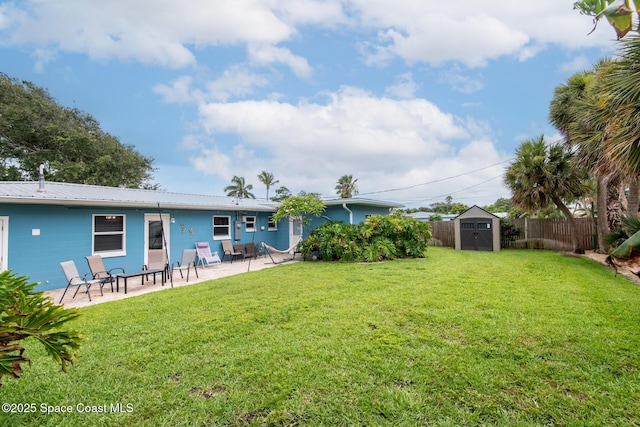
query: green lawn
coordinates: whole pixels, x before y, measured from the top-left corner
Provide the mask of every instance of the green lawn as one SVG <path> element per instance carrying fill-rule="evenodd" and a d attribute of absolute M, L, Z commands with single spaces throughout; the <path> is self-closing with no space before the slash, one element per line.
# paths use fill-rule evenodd
<path fill-rule="evenodd" d="M 0 425 L 150 425 L 408 425 L 506 425 L 640 425 L 640 287 L 589 260 L 562 256 L 553 252 L 516 250 L 497 253 L 463 252 L 430 247 L 427 259 L 396 261 L 376 264 L 298 263 L 85 308 L 80 321 L 74 323 L 88 338 L 75 365 L 65 374 L 32 343 L 28 349 L 35 361 L 19 380 L 5 379 L 0 394 L 3 404 L 33 404 L 34 413 L 0 413 Z M 46 407 L 71 406 L 71 414 L 45 414 Z M 120 403 L 124 412 L 111 411 Z M 79 412 L 91 409 L 107 412 Z"/>

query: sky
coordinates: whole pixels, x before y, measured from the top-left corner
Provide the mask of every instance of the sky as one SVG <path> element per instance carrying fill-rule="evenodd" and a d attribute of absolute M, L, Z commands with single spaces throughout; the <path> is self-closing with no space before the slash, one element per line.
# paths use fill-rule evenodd
<path fill-rule="evenodd" d="M 502 181 L 504 173 L 520 144 L 543 135 L 551 142 L 561 138 L 547 120 L 554 89 L 575 73 L 591 69 L 598 60 L 616 55 L 615 31 L 603 21 L 591 35 L 592 19 L 573 10 L 573 0 L 540 0 L 533 2 L 460 0 L 453 2 L 415 0 L 0 0 L 0 72 L 42 86 L 63 106 L 79 108 L 97 119 L 102 129 L 154 161 L 153 183 L 168 191 L 222 196 L 234 175 L 244 177 L 257 198 L 266 198 L 266 188 L 257 178 L 261 171 L 271 172 L 278 181 L 270 192 L 283 185 L 294 194 L 303 191 L 336 198 L 336 182 L 345 174 L 357 179 L 358 196 L 400 203 L 411 209 L 445 201 L 447 195 L 460 204 L 485 206 L 511 194 Z"/>

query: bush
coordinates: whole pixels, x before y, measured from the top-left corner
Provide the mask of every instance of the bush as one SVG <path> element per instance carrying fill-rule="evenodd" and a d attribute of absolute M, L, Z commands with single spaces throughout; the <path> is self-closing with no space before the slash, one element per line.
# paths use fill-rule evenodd
<path fill-rule="evenodd" d="M 402 257 L 424 257 L 428 241 L 431 237 L 431 232 L 428 224 L 399 214 L 384 216 L 372 216 L 368 218 L 360 225 L 354 225 L 334 221 L 323 224 L 315 230 L 302 242 L 300 248 L 305 260 L 317 252 L 323 260 L 358 261 L 374 262 Z"/>
<path fill-rule="evenodd" d="M 61 329 L 65 323 L 74 319 L 81 315 L 77 309 L 67 309 L 56 305 L 42 293 L 33 293 L 36 283 L 29 284 L 27 277 L 20 277 L 7 270 L 0 274 L 0 387 L 3 376 L 18 378 L 22 371 L 22 364 L 27 363 L 31 364 L 31 360 L 25 354 L 25 348 L 17 343 L 31 336 L 39 341 L 45 348 L 47 352 L 66 372 L 67 363 L 73 363 L 73 359 L 79 357 L 75 352 L 79 349 L 82 338 L 79 333 L 73 330 L 66 331 Z"/>

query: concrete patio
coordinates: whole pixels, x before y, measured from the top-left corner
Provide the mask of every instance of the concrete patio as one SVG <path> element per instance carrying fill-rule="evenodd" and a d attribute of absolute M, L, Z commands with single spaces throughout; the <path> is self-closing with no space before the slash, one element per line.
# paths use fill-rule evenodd
<path fill-rule="evenodd" d="M 262 256 L 256 259 L 236 260 L 232 263 L 227 261 L 220 264 L 198 267 L 198 277 L 191 268 L 188 283 L 186 279 L 186 271 L 183 272 L 184 278 L 180 278 L 180 272 L 176 270 L 173 276 L 173 288 L 185 286 L 229 276 L 288 264 L 300 261 L 301 257 L 297 254 L 295 260 L 291 261 L 292 255 L 275 253 L 271 255 L 277 264 L 273 264 L 269 256 Z M 169 279 L 162 287 L 159 275 L 154 286 L 152 275 L 147 280 L 141 281 L 145 276 L 128 279 L 127 295 L 124 293 L 123 280 L 120 281 L 120 290 L 116 293 L 115 284 L 113 293 L 109 284 L 105 285 L 103 289 L 104 296 L 100 295 L 100 290 L 96 285 L 92 286 L 90 292 L 92 301 L 90 301 L 83 286 L 74 299 L 73 295 L 77 288 L 73 287 L 68 290 L 62 302 L 65 308 L 78 308 L 126 298 L 172 288 Z M 65 288 L 44 292 L 58 305 Z"/>

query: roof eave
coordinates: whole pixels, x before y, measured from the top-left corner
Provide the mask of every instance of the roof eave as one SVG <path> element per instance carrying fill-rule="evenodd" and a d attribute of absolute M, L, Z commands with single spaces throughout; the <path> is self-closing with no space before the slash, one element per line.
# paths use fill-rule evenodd
<path fill-rule="evenodd" d="M 158 202 L 136 202 L 124 201 L 102 200 L 93 200 L 89 201 L 85 200 L 60 199 L 56 198 L 11 197 L 5 197 L 0 199 L 0 203 L 15 204 L 48 205 L 88 207 L 107 207 L 130 208 L 158 209 Z M 235 206 L 223 205 L 207 205 L 191 204 L 169 203 L 160 203 L 160 209 L 167 209 L 204 210 L 239 211 L 270 212 L 275 212 L 278 207 L 258 206 L 245 206 L 239 205 Z"/>

